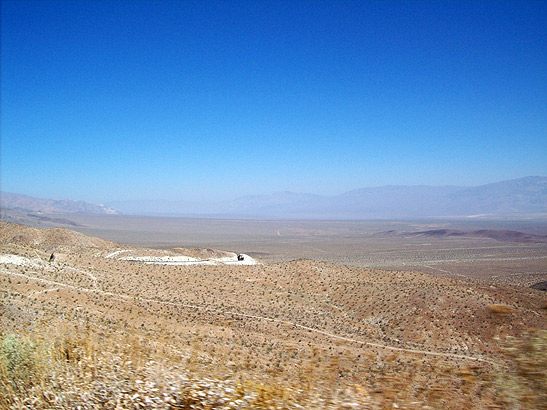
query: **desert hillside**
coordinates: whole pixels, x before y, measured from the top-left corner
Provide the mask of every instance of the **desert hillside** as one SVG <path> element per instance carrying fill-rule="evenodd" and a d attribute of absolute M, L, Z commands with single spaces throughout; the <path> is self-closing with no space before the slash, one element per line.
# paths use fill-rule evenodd
<path fill-rule="evenodd" d="M 55 250 L 57 251 L 66 247 L 73 250 L 79 248 L 93 248 L 110 249 L 120 247 L 117 244 L 98 238 L 91 237 L 68 229 L 60 228 L 40 229 L 23 225 L 11 223 L 1 223 L 0 238 L 0 243 L 4 246 L 13 245 L 25 248 L 38 248 L 42 250 Z"/>
<path fill-rule="evenodd" d="M 39 229 L 15 224 L 1 223 L 0 317 L 3 359 L 0 406 L 17 409 L 30 396 L 29 408 L 158 408 L 207 409 L 269 408 L 416 409 L 509 408 L 524 397 L 525 406 L 545 407 L 545 357 L 530 359 L 519 354 L 544 345 L 547 317 L 545 293 L 538 289 L 487 284 L 408 271 L 392 271 L 344 266 L 303 259 L 279 263 L 265 263 L 233 250 L 175 248 L 164 250 L 125 246 L 64 229 Z M 42 358 L 9 367 L 9 352 L 15 346 Z M 31 379 L 16 372 L 27 367 L 37 372 Z"/>

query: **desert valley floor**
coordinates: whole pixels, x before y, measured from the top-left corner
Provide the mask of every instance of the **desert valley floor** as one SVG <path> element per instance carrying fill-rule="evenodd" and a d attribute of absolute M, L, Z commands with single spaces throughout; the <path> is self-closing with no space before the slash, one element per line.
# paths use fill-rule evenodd
<path fill-rule="evenodd" d="M 547 297 L 540 287 L 547 278 L 546 225 L 529 222 L 490 224 L 428 223 L 272 222 L 157 219 L 153 228 L 144 218 L 94 218 L 75 216 L 71 228 L 37 228 L 3 221 L 1 227 L 0 320 L 4 344 L 13 334 L 33 340 L 33 347 L 43 342 L 61 358 L 56 368 L 43 366 L 41 383 L 0 383 L 6 394 L 0 405 L 10 408 L 114 408 L 297 408 L 384 409 L 545 408 Z M 2 376 L 10 374 L 4 365 Z"/>

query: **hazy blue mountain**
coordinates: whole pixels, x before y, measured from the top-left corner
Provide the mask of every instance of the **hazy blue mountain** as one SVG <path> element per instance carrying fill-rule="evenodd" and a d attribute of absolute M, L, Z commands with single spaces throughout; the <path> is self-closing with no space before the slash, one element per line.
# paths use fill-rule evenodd
<path fill-rule="evenodd" d="M 516 213 L 527 212 L 531 213 L 538 212 L 546 212 L 547 208 L 547 177 L 530 176 L 518 179 L 493 183 L 476 187 L 472 187 L 457 191 L 449 195 L 449 208 L 455 212 L 467 214 L 485 214 Z"/>
<path fill-rule="evenodd" d="M 185 215 L 209 217 L 221 217 L 315 219 L 383 219 L 433 217 L 492 216 L 523 214 L 547 214 L 547 177 L 526 177 L 518 179 L 472 187 L 450 186 L 388 186 L 364 188 L 351 191 L 335 196 L 326 196 L 304 193 L 280 192 L 267 195 L 255 195 L 241 197 L 234 200 L 218 203 L 202 203 L 187 201 L 138 200 L 110 202 L 108 206 L 90 204 L 82 201 L 39 199 L 17 194 L 2 193 L 1 207 L 45 213 L 79 213 L 112 214 L 118 213 L 117 209 L 127 214 L 156 215 Z"/>
<path fill-rule="evenodd" d="M 416 186 L 388 186 L 367 188 L 351 191 L 335 198 L 339 212 L 350 216 L 380 218 L 432 216 L 443 214 L 447 204 L 447 196 L 464 188 L 452 186 L 429 186 L 420 185 Z"/>
<path fill-rule="evenodd" d="M 52 214 L 78 213 L 85 214 L 106 214 L 113 215 L 121 213 L 110 207 L 100 204 L 93 204 L 82 201 L 78 201 L 66 199 L 47 199 L 37 198 L 25 195 L 12 193 L 2 192 L 0 195 L 0 205 L 2 209 L 10 209 L 22 211 L 34 212 Z"/>
<path fill-rule="evenodd" d="M 447 186 L 389 186 L 364 188 L 333 196 L 324 196 L 283 192 L 271 195 L 251 196 L 243 197 L 222 205 L 217 213 L 248 215 L 260 217 L 268 217 L 358 219 L 470 216 L 477 215 L 501 215 L 521 213 L 547 213 L 547 177 L 527 177 L 519 179 L 473 187 Z"/>

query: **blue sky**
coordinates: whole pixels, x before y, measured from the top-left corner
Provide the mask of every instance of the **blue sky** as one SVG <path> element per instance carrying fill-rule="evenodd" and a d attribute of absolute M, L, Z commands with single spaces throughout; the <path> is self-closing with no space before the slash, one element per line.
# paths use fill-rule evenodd
<path fill-rule="evenodd" d="M 398 1 L 217 1 L 2 1 L 1 132 L 1 190 L 43 197 L 69 198 L 98 202 L 135 199 L 202 200 L 231 199 L 241 195 L 287 191 L 336 194 L 356 188 L 393 184 L 474 185 L 531 175 L 547 175 L 547 2 L 462 1 L 422 2 Z"/>

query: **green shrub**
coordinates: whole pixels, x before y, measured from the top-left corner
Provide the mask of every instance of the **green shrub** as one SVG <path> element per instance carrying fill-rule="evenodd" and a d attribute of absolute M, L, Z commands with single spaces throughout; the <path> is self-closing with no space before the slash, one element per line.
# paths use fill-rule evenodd
<path fill-rule="evenodd" d="M 0 383 L 4 389 L 10 389 L 17 392 L 21 392 L 28 388 L 38 380 L 43 368 L 43 364 L 35 343 L 26 337 L 15 334 L 10 334 L 0 339 Z"/>

